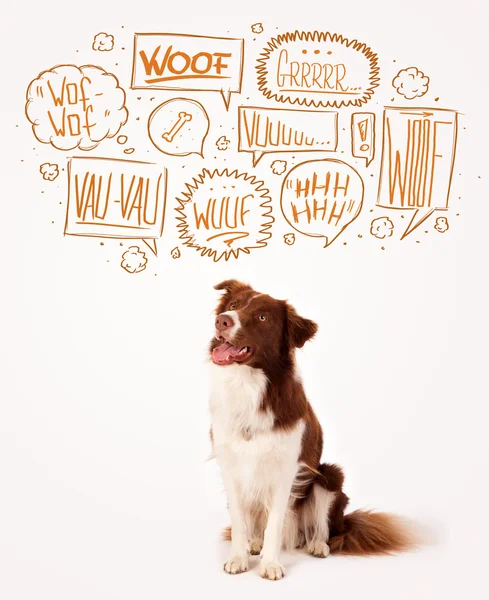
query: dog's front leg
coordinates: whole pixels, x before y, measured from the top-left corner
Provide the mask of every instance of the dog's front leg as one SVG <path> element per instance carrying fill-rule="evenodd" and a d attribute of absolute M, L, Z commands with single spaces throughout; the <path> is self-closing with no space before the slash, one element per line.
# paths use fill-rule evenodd
<path fill-rule="evenodd" d="M 222 474 L 228 502 L 231 521 L 231 555 L 224 565 L 224 570 L 230 574 L 236 574 L 244 572 L 248 570 L 247 534 L 245 516 L 245 511 L 243 505 L 240 491 L 239 482 L 224 468 L 222 468 Z"/>
<path fill-rule="evenodd" d="M 285 574 L 285 569 L 280 563 L 280 553 L 282 545 L 283 530 L 284 522 L 294 478 L 297 470 L 295 460 L 293 465 L 288 465 L 284 466 L 278 483 L 272 494 L 272 501 L 264 536 L 264 540 L 260 568 L 260 575 L 264 578 L 272 580 L 277 580 L 282 578 Z"/>

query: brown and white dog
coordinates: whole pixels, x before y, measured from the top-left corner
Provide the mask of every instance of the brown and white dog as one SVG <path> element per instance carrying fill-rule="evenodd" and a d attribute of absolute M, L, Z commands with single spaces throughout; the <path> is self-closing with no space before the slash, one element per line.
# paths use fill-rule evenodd
<path fill-rule="evenodd" d="M 216 309 L 215 336 L 210 345 L 211 363 L 211 386 L 210 405 L 213 452 L 221 468 L 231 517 L 231 526 L 224 534 L 231 542 L 231 554 L 224 566 L 226 573 L 235 574 L 249 570 L 248 553 L 261 555 L 260 575 L 271 580 L 281 579 L 285 573 L 280 561 L 280 549 L 303 548 L 312 555 L 326 558 L 330 553 L 362 555 L 397 552 L 412 548 L 412 537 L 400 520 L 392 515 L 361 510 L 344 515 L 349 499 L 342 490 L 344 476 L 339 466 L 321 463 L 322 445 L 322 430 L 315 414 L 305 395 L 295 364 L 295 349 L 300 348 L 317 333 L 318 326 L 312 321 L 302 317 L 286 302 L 255 291 L 249 286 L 233 279 L 217 284 L 214 289 L 225 291 Z"/>

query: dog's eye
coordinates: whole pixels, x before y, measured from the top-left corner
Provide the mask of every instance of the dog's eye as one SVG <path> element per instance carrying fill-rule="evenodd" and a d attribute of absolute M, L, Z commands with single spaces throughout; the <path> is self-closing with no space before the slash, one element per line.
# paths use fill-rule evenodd
<path fill-rule="evenodd" d="M 236 303 L 235 305 L 234 303 L 230 305 L 230 310 L 235 310 L 236 308 Z"/>
<path fill-rule="evenodd" d="M 259 317 L 258 317 L 260 321 L 266 321 L 266 316 L 262 314 L 263 315 L 259 315 Z"/>

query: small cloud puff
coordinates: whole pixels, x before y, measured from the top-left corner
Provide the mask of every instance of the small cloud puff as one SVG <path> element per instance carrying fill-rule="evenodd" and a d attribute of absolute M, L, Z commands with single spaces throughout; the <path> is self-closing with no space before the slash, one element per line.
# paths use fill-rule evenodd
<path fill-rule="evenodd" d="M 140 251 L 139 247 L 135 246 L 131 246 L 127 251 L 123 253 L 122 258 L 121 267 L 131 274 L 137 273 L 142 271 L 146 268 L 147 260 L 145 256 L 145 253 Z"/>
<path fill-rule="evenodd" d="M 411 67 L 406 69 L 400 70 L 396 77 L 393 79 L 392 84 L 396 89 L 399 94 L 410 100 L 424 95 L 428 90 L 430 79 L 415 67 Z"/>
<path fill-rule="evenodd" d="M 256 23 L 251 26 L 252 33 L 259 34 L 263 32 L 263 27 L 262 23 Z"/>
<path fill-rule="evenodd" d="M 93 50 L 98 51 L 111 51 L 114 47 L 114 36 L 102 32 L 97 34 L 94 38 L 92 46 Z"/>
<path fill-rule="evenodd" d="M 437 231 L 441 233 L 445 233 L 449 228 L 448 218 L 444 217 L 438 217 L 436 220 L 434 227 Z"/>
<path fill-rule="evenodd" d="M 373 220 L 371 223 L 370 233 L 374 236 L 379 239 L 383 239 L 392 236 L 393 233 L 394 225 L 391 220 L 387 217 L 380 217 Z"/>
<path fill-rule="evenodd" d="M 294 233 L 284 234 L 284 243 L 288 245 L 293 245 L 295 242 L 295 235 Z"/>
<path fill-rule="evenodd" d="M 43 163 L 40 167 L 40 172 L 42 175 L 44 180 L 54 181 L 58 177 L 59 173 L 58 164 Z"/>
<path fill-rule="evenodd" d="M 218 150 L 223 151 L 227 150 L 229 147 L 230 142 L 225 136 L 221 136 L 216 142 L 216 146 Z"/>
<path fill-rule="evenodd" d="M 176 247 L 171 251 L 171 255 L 173 259 L 177 259 L 180 258 L 181 254 L 179 249 L 180 248 Z"/>
<path fill-rule="evenodd" d="M 277 175 L 282 175 L 285 171 L 287 167 L 287 162 L 282 160 L 276 160 L 271 163 L 270 167 L 273 173 Z"/>

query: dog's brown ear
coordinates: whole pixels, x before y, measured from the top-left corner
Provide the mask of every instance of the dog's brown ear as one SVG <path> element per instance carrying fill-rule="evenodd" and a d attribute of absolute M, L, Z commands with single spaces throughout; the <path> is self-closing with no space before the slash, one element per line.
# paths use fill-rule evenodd
<path fill-rule="evenodd" d="M 306 342 L 314 337 L 318 329 L 318 325 L 313 321 L 299 316 L 294 308 L 287 304 L 286 306 L 287 314 L 287 327 L 288 337 L 290 345 L 296 348 L 302 348 Z"/>
<path fill-rule="evenodd" d="M 238 281 L 234 279 L 229 279 L 222 282 L 214 286 L 214 289 L 219 290 L 223 290 L 227 292 L 232 294 L 246 289 L 253 289 L 249 285 Z"/>

